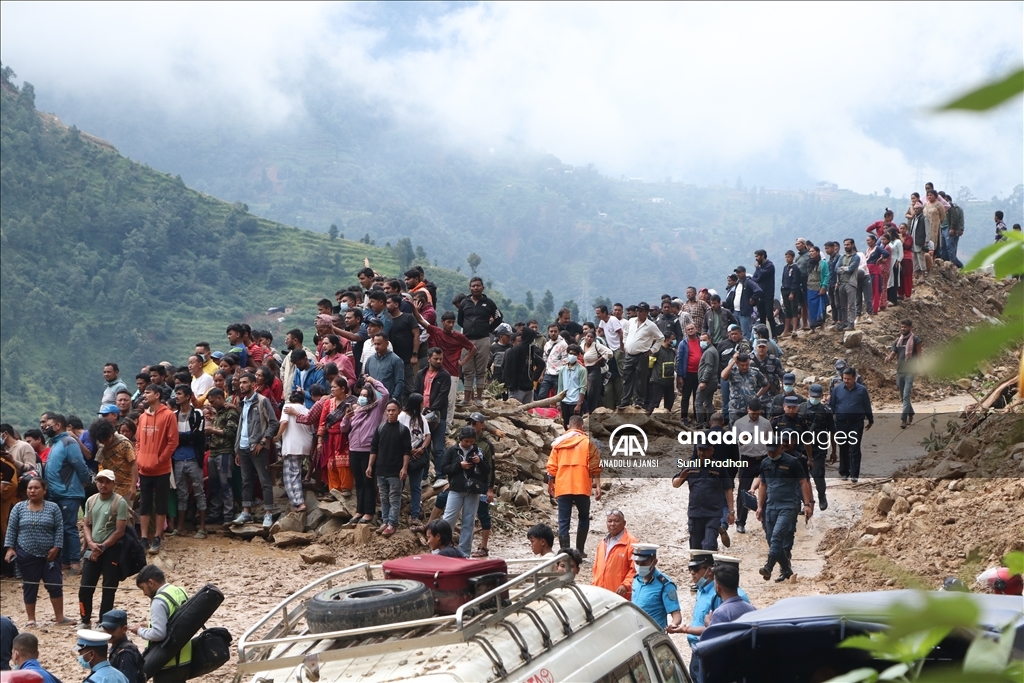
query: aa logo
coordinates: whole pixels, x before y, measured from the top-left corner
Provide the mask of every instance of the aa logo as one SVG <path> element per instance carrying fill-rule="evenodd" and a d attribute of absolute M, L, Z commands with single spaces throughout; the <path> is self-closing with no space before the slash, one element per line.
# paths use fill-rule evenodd
<path fill-rule="evenodd" d="M 635 458 L 644 458 L 648 447 L 648 439 L 646 433 L 638 426 L 631 424 L 624 424 L 614 428 L 609 437 L 609 445 L 612 457 Z"/>

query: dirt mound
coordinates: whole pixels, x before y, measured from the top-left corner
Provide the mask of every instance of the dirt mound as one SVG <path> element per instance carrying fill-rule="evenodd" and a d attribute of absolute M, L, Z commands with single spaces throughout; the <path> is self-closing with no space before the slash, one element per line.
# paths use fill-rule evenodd
<path fill-rule="evenodd" d="M 1024 422 L 1019 405 L 1007 411 L 968 417 L 964 426 L 951 434 L 945 448 L 929 453 L 887 482 L 877 486 L 877 493 L 865 503 L 862 518 L 848 530 L 836 530 L 823 539 L 818 550 L 826 555 L 826 566 L 820 577 L 832 592 L 908 586 L 937 587 L 945 577 L 957 576 L 970 586 L 979 572 L 996 564 L 1007 551 L 1024 549 L 1020 512 L 1024 503 Z"/>
<path fill-rule="evenodd" d="M 815 333 L 802 333 L 797 337 L 786 337 L 781 343 L 785 352 L 784 366 L 797 374 L 798 382 L 827 381 L 834 373 L 834 361 L 842 357 L 859 371 L 874 401 L 898 402 L 895 381 L 896 364 L 883 362 L 899 332 L 899 322 L 906 317 L 913 321 L 915 332 L 931 350 L 955 335 L 999 316 L 1014 281 L 997 281 L 991 276 L 976 272 L 964 274 L 950 264 L 938 260 L 927 280 L 917 285 L 911 298 L 877 313 L 869 324 L 864 317 L 856 329 L 862 333 L 858 342 L 850 341 L 851 349 L 844 346 L 844 333 L 828 329 Z M 955 389 L 950 383 L 919 376 L 915 381 L 915 394 L 918 399 L 943 398 Z M 981 391 L 985 384 L 1001 376 L 999 368 L 988 367 L 976 379 L 963 382 L 960 388 Z M 1008 353 L 1002 360 L 1008 363 L 1011 359 Z"/>

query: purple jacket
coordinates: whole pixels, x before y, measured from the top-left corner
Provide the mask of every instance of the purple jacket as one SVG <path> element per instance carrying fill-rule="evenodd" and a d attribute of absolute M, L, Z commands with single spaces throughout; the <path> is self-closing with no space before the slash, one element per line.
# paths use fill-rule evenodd
<path fill-rule="evenodd" d="M 390 395 L 385 386 L 377 380 L 373 379 L 373 384 L 378 394 L 378 400 L 372 405 L 364 408 L 356 407 L 355 412 L 351 417 L 347 416 L 341 422 L 341 430 L 348 433 L 350 451 L 369 452 L 373 436 L 377 428 L 384 421 L 384 412 Z"/>

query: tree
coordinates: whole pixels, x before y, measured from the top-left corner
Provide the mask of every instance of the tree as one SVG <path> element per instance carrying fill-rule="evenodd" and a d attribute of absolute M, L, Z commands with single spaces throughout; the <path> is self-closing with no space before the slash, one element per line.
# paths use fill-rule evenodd
<path fill-rule="evenodd" d="M 612 306 L 612 302 L 610 298 L 602 296 L 599 296 L 594 299 L 593 306 L 596 309 L 598 306 L 603 305 L 607 307 L 610 312 Z"/>
<path fill-rule="evenodd" d="M 891 193 L 891 189 L 889 187 L 885 187 L 883 191 L 885 195 L 887 198 L 890 197 Z"/>
<path fill-rule="evenodd" d="M 554 310 L 554 304 L 553 295 L 550 290 L 546 290 L 541 301 L 540 308 L 544 315 L 546 320 L 551 320 Z"/>
<path fill-rule="evenodd" d="M 472 274 L 476 274 L 478 268 L 482 261 L 482 258 L 474 252 L 467 257 L 467 264 L 470 266 Z"/>
<path fill-rule="evenodd" d="M 400 270 L 403 272 L 409 269 L 415 256 L 415 252 L 412 245 L 410 238 L 404 237 L 399 240 L 394 247 L 393 251 L 398 262 Z"/>
<path fill-rule="evenodd" d="M 416 260 L 424 262 L 428 261 L 428 257 L 422 245 L 417 245 L 415 251 L 415 256 Z"/>
<path fill-rule="evenodd" d="M 965 203 L 975 198 L 973 193 L 968 186 L 961 186 L 955 198 L 958 202 Z"/>
<path fill-rule="evenodd" d="M 534 308 L 534 300 L 533 295 L 531 290 L 528 290 L 525 295 L 525 306 L 528 311 L 532 312 Z"/>
<path fill-rule="evenodd" d="M 329 228 L 328 233 L 329 239 L 334 240 L 338 239 L 338 229 L 337 225 L 332 223 Z"/>

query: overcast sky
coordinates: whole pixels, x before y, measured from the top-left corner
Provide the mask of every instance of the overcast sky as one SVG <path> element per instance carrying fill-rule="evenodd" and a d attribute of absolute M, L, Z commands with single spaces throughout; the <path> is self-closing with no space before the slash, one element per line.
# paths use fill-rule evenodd
<path fill-rule="evenodd" d="M 197 112 L 255 127 L 275 126 L 301 115 L 300 85 L 315 74 L 392 106 L 400 119 L 430 124 L 454 143 L 478 150 L 500 148 L 511 139 L 578 165 L 594 163 L 606 174 L 713 184 L 743 176 L 745 183 L 785 189 L 824 179 L 867 194 L 889 186 L 897 196 L 913 190 L 919 166 L 926 180 L 970 186 L 979 197 L 1004 196 L 1022 180 L 1022 98 L 989 115 L 931 114 L 929 108 L 1022 64 L 1023 3 L 584 4 L 423 4 L 181 3 L 3 3 L 0 7 L 0 58 L 46 97 L 138 98 L 173 112 Z"/>

